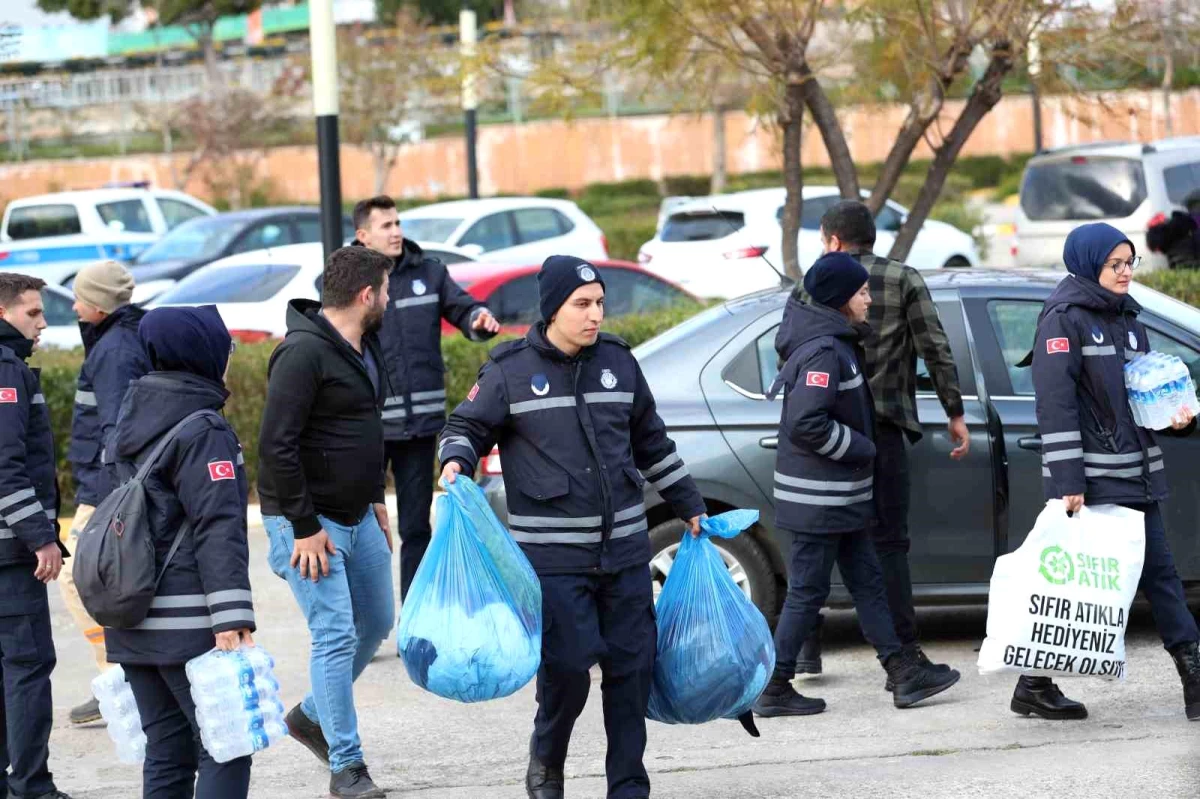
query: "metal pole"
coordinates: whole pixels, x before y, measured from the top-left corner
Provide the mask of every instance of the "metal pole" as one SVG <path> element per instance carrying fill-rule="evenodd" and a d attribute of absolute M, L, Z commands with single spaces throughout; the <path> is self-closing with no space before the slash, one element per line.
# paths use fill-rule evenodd
<path fill-rule="evenodd" d="M 1034 153 L 1040 153 L 1043 149 L 1043 131 L 1039 92 L 1037 82 L 1041 67 L 1040 56 L 1040 48 L 1036 29 L 1031 36 L 1028 47 L 1028 70 L 1031 91 Z"/>
<path fill-rule="evenodd" d="M 338 121 L 338 83 L 335 27 L 333 13 L 333 0 L 310 0 L 310 36 L 314 111 L 316 122 L 322 239 L 325 256 L 342 246 L 342 221 Z"/>
<path fill-rule="evenodd" d="M 476 12 L 464 7 L 460 12 L 460 42 L 465 65 L 462 88 L 462 106 L 464 111 L 467 163 L 467 177 L 469 198 L 478 199 L 478 183 L 476 144 L 476 109 L 477 105 L 476 86 L 476 76 L 472 60 L 476 52 L 477 32 Z"/>

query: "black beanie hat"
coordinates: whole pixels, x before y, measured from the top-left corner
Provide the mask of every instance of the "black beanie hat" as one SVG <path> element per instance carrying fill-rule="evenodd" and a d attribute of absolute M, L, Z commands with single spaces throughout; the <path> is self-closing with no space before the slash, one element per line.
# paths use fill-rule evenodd
<path fill-rule="evenodd" d="M 855 258 L 843 252 L 832 252 L 821 256 L 804 275 L 803 284 L 805 290 L 816 303 L 836 309 L 840 309 L 869 281 L 869 272 Z"/>
<path fill-rule="evenodd" d="M 584 260 L 573 256 L 561 255 L 553 255 L 546 259 L 537 276 L 540 299 L 540 310 L 543 321 L 549 323 L 550 319 L 578 288 L 589 283 L 599 283 L 602 288 L 606 286 L 596 267 Z"/>

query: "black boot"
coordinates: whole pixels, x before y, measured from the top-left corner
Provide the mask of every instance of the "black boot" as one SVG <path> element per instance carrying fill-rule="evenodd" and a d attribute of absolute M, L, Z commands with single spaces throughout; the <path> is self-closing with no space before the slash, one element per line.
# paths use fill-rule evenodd
<path fill-rule="evenodd" d="M 773 677 L 753 706 L 753 712 L 760 717 L 799 716 L 814 715 L 822 712 L 827 708 L 823 699 L 805 697 L 796 692 L 785 676 Z"/>
<path fill-rule="evenodd" d="M 1200 646 L 1195 641 L 1175 647 L 1171 652 L 1183 685 L 1186 717 L 1190 721 L 1200 720 Z"/>
<path fill-rule="evenodd" d="M 947 664 L 935 664 L 926 656 L 919 644 L 915 644 L 904 648 L 917 659 L 918 664 L 927 669 L 936 673 L 942 674 L 949 673 L 953 669 Z M 894 686 L 890 673 L 885 681 L 885 691 L 889 692 L 893 692 Z"/>
<path fill-rule="evenodd" d="M 534 739 L 531 737 L 529 762 L 526 777 L 526 787 L 528 799 L 564 799 L 564 775 L 562 766 L 554 767 L 543 764 L 535 754 Z"/>
<path fill-rule="evenodd" d="M 287 715 L 285 719 L 289 735 L 294 740 L 304 746 L 327 765 L 329 761 L 329 748 L 320 725 L 310 720 L 298 703 Z"/>
<path fill-rule="evenodd" d="M 70 712 L 70 722 L 73 724 L 87 724 L 103 720 L 99 707 L 98 699 L 94 698 L 73 708 Z"/>
<path fill-rule="evenodd" d="M 1088 718 L 1088 711 L 1083 704 L 1067 698 L 1049 677 L 1020 676 L 1009 707 L 1013 712 L 1023 716 L 1034 715 L 1051 720 L 1080 720 Z"/>
<path fill-rule="evenodd" d="M 944 691 L 959 681 L 961 674 L 954 669 L 944 672 L 938 672 L 921 665 L 916 655 L 910 651 L 902 651 L 887 660 L 884 666 L 893 685 L 893 703 L 898 708 L 907 708 Z"/>
<path fill-rule="evenodd" d="M 354 762 L 342 771 L 331 774 L 330 795 L 338 799 L 385 799 L 386 791 L 377 787 L 369 775 L 367 768 L 363 762 Z"/>
<path fill-rule="evenodd" d="M 821 644 L 821 635 L 824 617 L 818 614 L 816 624 L 813 631 L 803 643 L 797 658 L 795 671 L 796 675 L 803 674 L 820 675 L 822 671 Z"/>

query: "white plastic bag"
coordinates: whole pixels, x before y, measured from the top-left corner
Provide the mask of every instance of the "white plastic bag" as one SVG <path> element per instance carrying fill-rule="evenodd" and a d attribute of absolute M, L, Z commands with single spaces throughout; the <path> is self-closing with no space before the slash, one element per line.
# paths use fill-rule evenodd
<path fill-rule="evenodd" d="M 1050 676 L 1089 676 L 1123 680 L 1126 676 L 1124 634 L 1143 566 L 1145 542 L 1144 513 L 1116 505 L 1088 506 L 1068 518 L 1063 500 L 1050 500 L 1039 516 L 1033 530 L 1018 550 L 997 559 L 990 584 L 986 638 L 979 653 L 978 667 L 981 674 L 1004 672 Z"/>

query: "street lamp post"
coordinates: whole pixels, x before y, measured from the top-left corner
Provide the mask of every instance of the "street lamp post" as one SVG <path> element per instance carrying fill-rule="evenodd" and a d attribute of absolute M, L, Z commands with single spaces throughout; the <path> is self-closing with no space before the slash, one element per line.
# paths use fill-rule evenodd
<path fill-rule="evenodd" d="M 333 0 L 309 0 L 313 102 L 316 123 L 322 238 L 324 252 L 327 256 L 342 245 L 342 225 L 338 117 L 338 83 L 335 27 L 333 13 Z"/>
<path fill-rule="evenodd" d="M 475 199 L 479 197 L 476 151 L 476 110 L 477 104 L 475 67 L 473 60 L 476 52 L 477 34 L 477 22 L 476 13 L 465 6 L 460 12 L 460 34 L 461 50 L 465 66 L 462 85 L 462 105 L 464 112 L 467 164 L 468 193 L 470 198 Z"/>

